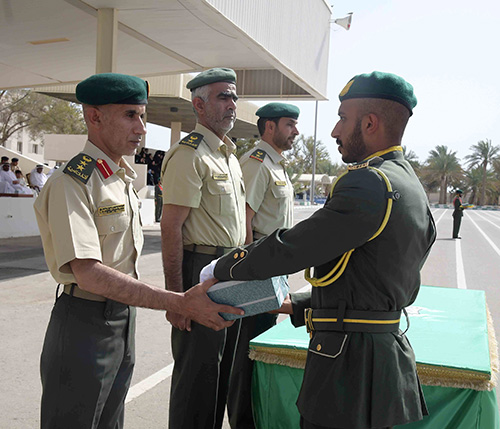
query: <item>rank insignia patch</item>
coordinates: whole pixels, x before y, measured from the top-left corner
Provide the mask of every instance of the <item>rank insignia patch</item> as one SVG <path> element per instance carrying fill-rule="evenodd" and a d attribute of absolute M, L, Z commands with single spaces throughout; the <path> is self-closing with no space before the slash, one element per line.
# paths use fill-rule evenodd
<path fill-rule="evenodd" d="M 286 181 L 275 181 L 275 185 L 278 186 L 286 186 Z"/>
<path fill-rule="evenodd" d="M 98 209 L 98 216 L 104 216 L 117 214 L 125 212 L 125 204 L 119 204 L 117 205 L 108 206 L 100 207 Z"/>
<path fill-rule="evenodd" d="M 184 145 L 194 148 L 192 149 L 197 149 L 203 139 L 203 135 L 195 132 L 192 132 L 187 136 L 180 141 L 179 143 L 180 145 Z"/>
<path fill-rule="evenodd" d="M 366 168 L 369 166 L 369 162 L 368 161 L 363 163 L 350 165 L 349 164 L 348 169 L 349 171 L 361 169 Z"/>
<path fill-rule="evenodd" d="M 263 162 L 266 155 L 266 152 L 260 149 L 256 149 L 249 157 L 257 160 L 261 162 Z"/>
<path fill-rule="evenodd" d="M 70 160 L 66 165 L 63 172 L 70 175 L 74 177 L 85 184 L 87 183 L 95 167 L 97 162 L 92 158 L 86 154 L 80 153 Z"/>

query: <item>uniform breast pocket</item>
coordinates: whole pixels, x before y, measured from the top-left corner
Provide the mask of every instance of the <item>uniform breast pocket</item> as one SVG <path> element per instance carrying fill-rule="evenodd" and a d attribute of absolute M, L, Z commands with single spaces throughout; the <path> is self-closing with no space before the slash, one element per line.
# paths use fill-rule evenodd
<path fill-rule="evenodd" d="M 130 217 L 125 213 L 120 214 L 116 214 L 103 216 L 95 216 L 95 222 L 99 236 L 102 236 L 125 231 L 128 227 L 130 223 Z"/>
<path fill-rule="evenodd" d="M 209 211 L 219 215 L 223 215 L 231 213 L 232 189 L 232 184 L 228 181 L 222 181 L 210 180 L 207 184 L 207 189 L 208 191 L 206 201 L 206 206 Z"/>
<path fill-rule="evenodd" d="M 348 339 L 348 334 L 340 332 L 315 332 L 309 346 L 309 352 L 322 356 L 335 359 L 343 353 L 347 347 Z"/>
<path fill-rule="evenodd" d="M 271 189 L 274 197 L 277 199 L 284 198 L 287 196 L 288 191 L 288 187 L 286 186 L 281 186 L 274 184 L 273 184 Z"/>

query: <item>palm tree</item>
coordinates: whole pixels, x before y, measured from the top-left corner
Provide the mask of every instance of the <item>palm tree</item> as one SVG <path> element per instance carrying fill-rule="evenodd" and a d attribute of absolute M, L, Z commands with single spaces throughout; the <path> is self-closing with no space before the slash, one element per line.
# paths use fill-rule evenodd
<path fill-rule="evenodd" d="M 415 171 L 417 171 L 421 166 L 419 160 L 418 162 L 418 157 L 414 151 L 410 150 L 404 145 L 402 146 L 404 158 L 408 161 Z"/>
<path fill-rule="evenodd" d="M 481 192 L 480 205 L 485 204 L 487 172 L 488 167 L 498 156 L 500 149 L 498 146 L 493 146 L 491 140 L 488 139 L 479 141 L 476 145 L 471 146 L 472 154 L 465 157 L 470 168 L 481 167 L 482 169 L 482 177 Z"/>
<path fill-rule="evenodd" d="M 430 151 L 424 175 L 428 182 L 439 181 L 440 189 L 439 203 L 444 205 L 447 201 L 447 188 L 450 181 L 457 181 L 461 179 L 463 175 L 463 172 L 455 152 L 449 151 L 446 145 L 437 145 L 435 149 Z"/>

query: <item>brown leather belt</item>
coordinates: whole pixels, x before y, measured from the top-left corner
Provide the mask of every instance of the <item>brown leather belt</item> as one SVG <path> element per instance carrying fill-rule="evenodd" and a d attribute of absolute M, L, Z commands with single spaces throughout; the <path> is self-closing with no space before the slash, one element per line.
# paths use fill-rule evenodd
<path fill-rule="evenodd" d="M 229 248 L 217 246 L 211 246 L 191 244 L 183 246 L 184 250 L 189 251 L 195 253 L 199 253 L 209 255 L 221 256 L 227 253 L 234 248 Z"/>
<path fill-rule="evenodd" d="M 105 302 L 106 298 L 102 296 L 85 291 L 81 289 L 75 284 L 65 284 L 64 287 L 63 292 L 68 295 L 71 295 L 71 289 L 73 285 L 74 285 L 73 292 L 73 296 L 78 298 L 99 302 Z"/>

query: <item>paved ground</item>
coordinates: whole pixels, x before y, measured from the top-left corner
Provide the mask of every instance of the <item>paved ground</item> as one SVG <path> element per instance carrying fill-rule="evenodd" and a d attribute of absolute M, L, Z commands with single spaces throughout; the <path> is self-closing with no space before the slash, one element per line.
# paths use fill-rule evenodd
<path fill-rule="evenodd" d="M 2 348 L 0 363 L 2 370 L 2 387 L 0 391 L 0 429 L 29 429 L 38 427 L 40 387 L 39 374 L 39 357 L 44 333 L 54 299 L 55 285 L 47 271 L 39 237 L 0 240 L 0 337 Z M 499 280 L 500 274 L 500 212 L 486 211 L 467 211 L 462 224 L 462 240 L 451 240 L 451 209 L 433 209 L 438 228 L 438 239 L 422 272 L 422 284 L 436 286 L 455 287 L 484 290 L 495 322 L 496 331 L 500 332 Z M 137 332 L 137 363 L 126 409 L 126 428 L 151 429 L 166 428 L 171 365 L 170 330 L 162 312 L 139 309 Z M 145 230 L 146 239 L 144 255 L 141 259 L 140 268 L 143 280 L 159 286 L 163 284 L 161 261 L 159 251 L 160 236 L 158 226 Z M 295 290 L 305 285 L 302 272 L 291 277 L 291 288 Z M 296 212 L 296 219 L 300 220 L 314 212 L 314 208 L 299 208 Z"/>

